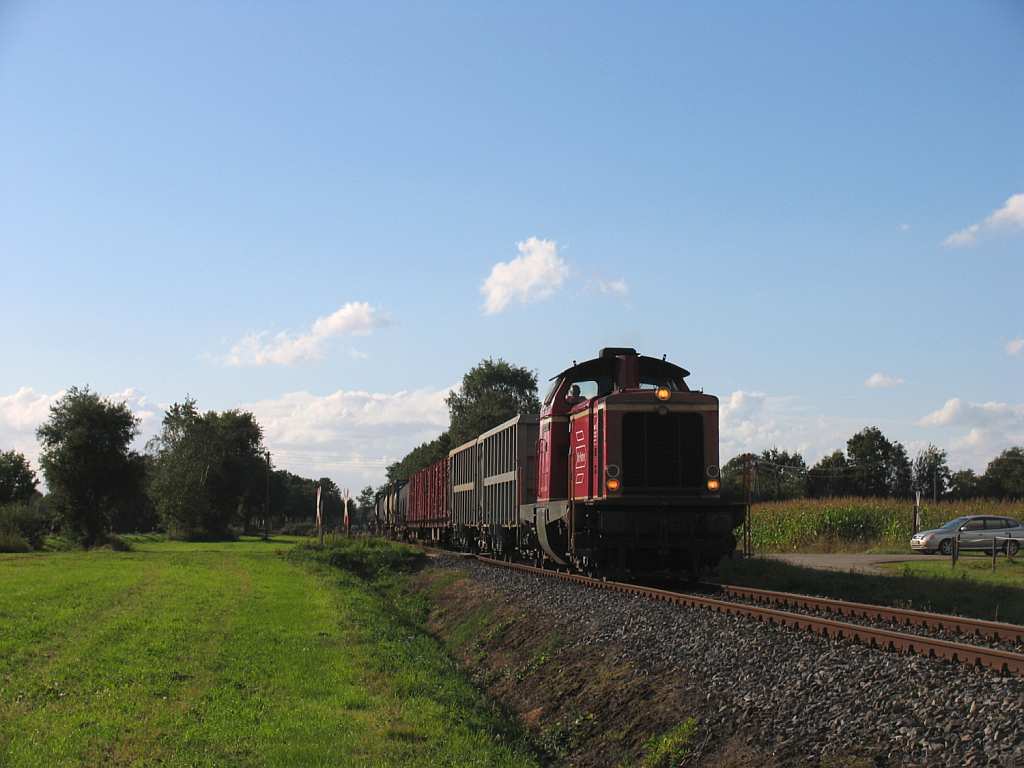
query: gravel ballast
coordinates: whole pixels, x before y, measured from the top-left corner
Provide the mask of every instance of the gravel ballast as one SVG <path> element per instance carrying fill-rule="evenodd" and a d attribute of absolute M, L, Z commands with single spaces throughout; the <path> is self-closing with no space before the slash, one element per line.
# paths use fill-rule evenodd
<path fill-rule="evenodd" d="M 621 647 L 629 662 L 642 672 L 678 672 L 701 697 L 702 727 L 714 740 L 740 733 L 748 743 L 787 761 L 816 763 L 822 757 L 854 755 L 871 757 L 878 765 L 1024 765 L 1024 679 L 911 655 L 903 655 L 769 625 L 756 620 L 658 602 L 643 597 L 596 589 L 552 578 L 486 565 L 474 560 L 445 556 L 436 559 L 439 566 L 463 569 L 474 583 L 537 615 L 568 639 L 563 652 L 585 652 L 588 646 L 605 644 Z"/>

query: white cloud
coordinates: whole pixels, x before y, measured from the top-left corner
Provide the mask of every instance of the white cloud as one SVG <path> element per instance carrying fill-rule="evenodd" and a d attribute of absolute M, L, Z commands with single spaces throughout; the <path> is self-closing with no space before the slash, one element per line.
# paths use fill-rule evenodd
<path fill-rule="evenodd" d="M 1002 424 L 1024 426 L 1024 404 L 1018 405 L 992 401 L 984 403 L 970 403 L 957 398 L 951 398 L 939 409 L 928 414 L 918 421 L 919 426 L 959 426 L 984 427 Z"/>
<path fill-rule="evenodd" d="M 809 465 L 837 449 L 844 449 L 848 437 L 865 425 L 854 419 L 832 417 L 816 412 L 793 397 L 768 395 L 762 392 L 748 392 L 740 390 L 720 399 L 720 459 L 723 464 L 731 458 L 744 452 L 758 452 L 771 447 L 800 452 Z"/>
<path fill-rule="evenodd" d="M 902 378 L 891 376 L 882 372 L 875 372 L 865 380 L 864 385 L 868 388 L 889 388 L 905 383 Z"/>
<path fill-rule="evenodd" d="M 965 247 L 974 245 L 979 235 L 991 231 L 1001 229 L 1024 229 L 1024 193 L 1017 193 L 1008 198 L 1002 207 L 997 210 L 980 223 L 972 224 L 965 228 L 951 234 L 942 242 L 945 247 Z"/>
<path fill-rule="evenodd" d="M 911 225 L 907 224 L 908 223 L 904 223 L 899 225 L 900 232 L 901 231 L 906 232 L 911 230 Z"/>
<path fill-rule="evenodd" d="M 607 281 L 601 280 L 597 283 L 598 289 L 601 293 L 621 296 L 625 296 L 629 294 L 629 287 L 625 279 L 619 279 Z"/>
<path fill-rule="evenodd" d="M 349 302 L 328 316 L 318 318 L 307 333 L 293 336 L 283 331 L 273 335 L 267 332 L 248 334 L 233 346 L 225 358 L 225 363 L 230 366 L 290 365 L 300 361 L 318 359 L 323 356 L 323 348 L 328 339 L 342 335 L 367 335 L 387 323 L 387 319 L 380 310 L 365 302 Z"/>
<path fill-rule="evenodd" d="M 436 437 L 448 426 L 448 410 L 444 400 L 452 388 L 376 393 L 359 390 L 339 390 L 326 395 L 297 392 L 241 405 L 243 409 L 252 411 L 264 430 L 265 439 L 276 466 L 309 477 L 328 476 L 354 492 L 368 484 L 378 485 L 383 481 L 385 468 L 417 445 Z"/>
<path fill-rule="evenodd" d="M 525 303 L 549 298 L 565 281 L 569 274 L 568 264 L 559 256 L 557 244 L 553 241 L 532 237 L 516 244 L 520 255 L 510 261 L 496 263 L 481 288 L 484 299 L 484 314 L 496 314 L 502 312 L 514 301 Z"/>
<path fill-rule="evenodd" d="M 929 428 L 942 428 L 948 430 L 951 462 L 954 466 L 958 463 L 980 469 L 1000 452 L 1010 446 L 1024 444 L 1024 404 L 1012 404 L 1001 402 L 970 403 L 959 398 L 951 398 L 940 408 L 924 416 L 917 422 L 919 426 Z"/>
<path fill-rule="evenodd" d="M 1024 349 L 1024 338 L 1017 338 L 1008 342 L 1005 346 L 1006 353 L 1012 356 L 1019 355 Z"/>

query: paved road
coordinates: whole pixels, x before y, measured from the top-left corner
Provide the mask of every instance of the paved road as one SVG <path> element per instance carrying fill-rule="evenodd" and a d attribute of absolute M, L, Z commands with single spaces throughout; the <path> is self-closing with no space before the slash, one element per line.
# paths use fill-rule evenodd
<path fill-rule="evenodd" d="M 770 559 L 778 559 L 795 565 L 820 569 L 846 572 L 853 571 L 862 573 L 879 574 L 887 572 L 878 566 L 884 563 L 889 563 L 928 559 L 934 559 L 926 556 L 910 553 L 906 555 L 830 553 L 822 554 L 795 554 L 769 554 L 763 556 Z"/>

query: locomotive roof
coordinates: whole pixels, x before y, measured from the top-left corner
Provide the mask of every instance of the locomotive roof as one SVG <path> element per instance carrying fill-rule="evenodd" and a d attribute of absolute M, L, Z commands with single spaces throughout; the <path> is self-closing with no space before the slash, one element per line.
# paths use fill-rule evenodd
<path fill-rule="evenodd" d="M 616 354 L 632 354 L 638 356 L 641 377 L 662 375 L 667 376 L 684 378 L 690 375 L 689 371 L 665 360 L 642 355 L 636 355 L 635 350 L 626 348 L 604 348 L 599 357 L 579 363 L 564 370 L 550 379 L 551 381 L 567 376 L 571 373 L 575 376 L 584 376 L 592 373 L 607 372 L 612 371 Z"/>

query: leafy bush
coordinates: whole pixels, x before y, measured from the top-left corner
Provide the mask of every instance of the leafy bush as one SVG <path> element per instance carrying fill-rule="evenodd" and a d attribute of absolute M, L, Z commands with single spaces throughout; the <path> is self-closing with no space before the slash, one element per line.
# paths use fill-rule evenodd
<path fill-rule="evenodd" d="M 17 532 L 0 530 L 0 553 L 18 553 L 29 552 L 32 548 L 26 540 Z"/>
<path fill-rule="evenodd" d="M 52 523 L 51 517 L 37 500 L 14 502 L 0 507 L 0 533 L 9 537 L 12 542 L 18 537 L 31 549 L 40 549 L 47 534 L 51 531 Z"/>
<path fill-rule="evenodd" d="M 912 533 L 913 502 L 905 499 L 838 497 L 823 499 L 802 499 L 754 504 L 751 513 L 751 533 L 755 552 L 790 551 L 812 547 L 841 548 L 875 546 L 906 548 Z M 921 504 L 921 529 L 933 528 L 961 515 L 986 514 L 1024 517 L 1024 504 L 989 500 L 969 500 Z"/>
<path fill-rule="evenodd" d="M 375 579 L 392 573 L 412 571 L 423 564 L 426 558 L 425 554 L 417 548 L 380 539 L 359 537 L 342 539 L 323 546 L 314 543 L 298 545 L 290 550 L 288 556 L 295 559 L 319 562 L 350 572 L 364 579 Z"/>
<path fill-rule="evenodd" d="M 115 534 L 112 534 L 107 537 L 106 543 L 112 551 L 120 552 L 133 551 L 134 548 L 130 542 L 124 538 Z"/>

